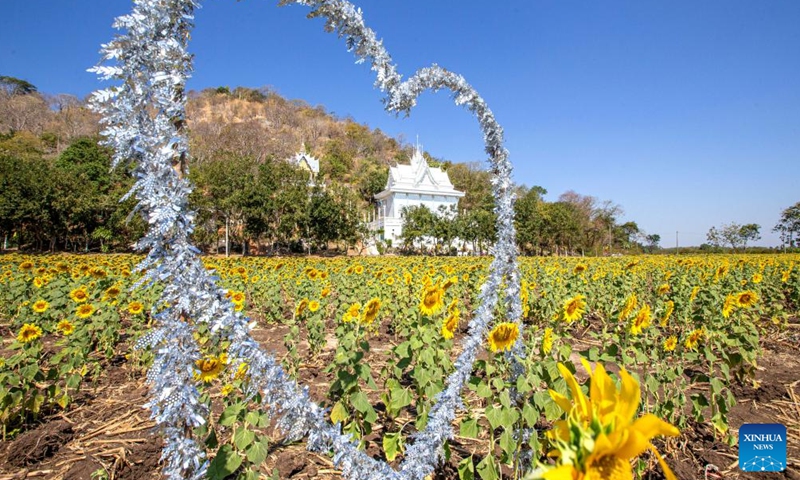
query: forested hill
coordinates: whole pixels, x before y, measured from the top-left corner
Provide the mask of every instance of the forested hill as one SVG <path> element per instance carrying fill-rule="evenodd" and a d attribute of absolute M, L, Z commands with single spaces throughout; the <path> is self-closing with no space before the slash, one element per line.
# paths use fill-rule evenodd
<path fill-rule="evenodd" d="M 300 244 L 314 248 L 359 245 L 368 234 L 363 221 L 371 210 L 372 196 L 385 187 L 389 165 L 408 162 L 413 147 L 350 118 L 337 118 L 320 106 L 312 106 L 301 100 L 288 100 L 269 88 L 222 87 L 189 93 L 187 113 L 191 150 L 190 177 L 196 187 L 190 205 L 198 214 L 195 241 L 208 251 L 214 251 L 223 241 L 225 230 L 237 250 L 253 246 L 263 251 L 297 249 Z M 0 239 L 3 247 L 54 250 L 128 250 L 145 228 L 140 219 L 125 222 L 133 203 L 118 204 L 118 200 L 132 183 L 124 171 L 109 172 L 110 153 L 97 145 L 100 130 L 97 116 L 88 109 L 85 101 L 66 94 L 43 94 L 27 81 L 0 75 Z M 635 223 L 616 224 L 622 210 L 615 204 L 568 191 L 555 202 L 543 201 L 544 188 L 520 188 L 517 214 L 520 247 L 524 252 L 585 251 L 599 253 L 611 248 L 630 249 L 642 235 Z M 436 238 L 445 252 L 455 237 L 490 244 L 494 235 L 491 191 L 488 174 L 480 164 L 454 164 L 425 154 L 430 164 L 446 169 L 455 187 L 467 193 L 460 203 L 457 218 L 439 219 L 417 211 L 413 233 Z M 321 161 L 316 191 L 309 191 L 308 176 L 284 162 L 303 147 Z"/>

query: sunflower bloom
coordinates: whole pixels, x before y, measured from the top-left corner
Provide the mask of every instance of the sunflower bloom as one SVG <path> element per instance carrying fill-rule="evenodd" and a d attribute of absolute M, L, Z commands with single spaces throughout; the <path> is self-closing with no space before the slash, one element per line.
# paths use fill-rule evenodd
<path fill-rule="evenodd" d="M 39 299 L 32 306 L 33 311 L 36 313 L 43 313 L 47 311 L 49 307 L 49 303 L 47 301 Z"/>
<path fill-rule="evenodd" d="M 221 357 L 211 356 L 207 356 L 202 359 L 196 361 L 195 365 L 198 371 L 195 375 L 195 377 L 207 383 L 211 382 L 213 379 L 217 378 L 224 368 L 225 358 Z"/>
<path fill-rule="evenodd" d="M 76 311 L 76 316 L 83 319 L 91 316 L 95 311 L 95 307 L 91 304 L 81 304 Z"/>
<path fill-rule="evenodd" d="M 737 306 L 737 299 L 735 295 L 729 294 L 726 298 L 722 310 L 722 314 L 724 318 L 729 318 L 731 314 Z"/>
<path fill-rule="evenodd" d="M 441 333 L 444 339 L 452 339 L 457 328 L 459 323 L 460 317 L 460 312 L 458 308 L 455 308 L 451 310 L 450 309 L 448 317 L 444 321 L 441 329 Z"/>
<path fill-rule="evenodd" d="M 302 315 L 308 306 L 309 302 L 308 298 L 304 298 L 296 305 L 295 315 L 298 316 Z"/>
<path fill-rule="evenodd" d="M 587 266 L 584 264 L 578 264 L 574 267 L 573 271 L 575 274 L 579 274 L 583 273 L 587 270 Z"/>
<path fill-rule="evenodd" d="M 701 328 L 692 331 L 686 339 L 684 345 L 686 349 L 691 350 L 695 350 L 700 342 L 705 336 L 705 332 L 703 328 Z"/>
<path fill-rule="evenodd" d="M 745 291 L 737 294 L 736 297 L 736 302 L 738 306 L 742 308 L 746 308 L 751 306 L 758 302 L 758 295 L 753 291 Z"/>
<path fill-rule="evenodd" d="M 130 314 L 137 315 L 142 313 L 143 311 L 144 306 L 141 302 L 137 301 L 133 301 L 128 304 L 127 310 Z"/>
<path fill-rule="evenodd" d="M 657 294 L 662 296 L 665 295 L 670 292 L 670 285 L 666 283 L 664 283 L 657 288 Z"/>
<path fill-rule="evenodd" d="M 343 321 L 347 323 L 360 319 L 360 311 L 363 306 L 359 303 L 353 303 L 348 309 L 343 316 Z"/>
<path fill-rule="evenodd" d="M 641 395 L 640 385 L 623 367 L 620 371 L 621 384 L 619 388 L 600 363 L 593 373 L 588 362 L 582 360 L 586 369 L 591 375 L 589 398 L 584 394 L 572 373 L 562 364 L 557 365 L 570 390 L 572 399 L 550 390 L 551 397 L 567 415 L 565 420 L 558 421 L 548 435 L 555 448 L 556 465 L 546 466 L 533 474 L 534 478 L 553 480 L 629 480 L 634 477 L 630 461 L 648 450 L 655 454 L 663 470 L 667 480 L 675 480 L 675 476 L 650 441 L 659 435 L 676 436 L 680 434 L 677 428 L 652 414 L 636 418 Z"/>
<path fill-rule="evenodd" d="M 666 326 L 670 318 L 674 311 L 674 301 L 669 300 L 666 304 L 665 312 L 660 324 L 662 327 Z"/>
<path fill-rule="evenodd" d="M 635 294 L 631 294 L 631 296 L 627 299 L 625 304 L 619 315 L 619 320 L 623 321 L 627 319 L 636 308 L 638 304 L 637 298 Z"/>
<path fill-rule="evenodd" d="M 315 300 L 309 302 L 308 307 L 309 311 L 314 312 L 318 311 L 320 307 L 320 305 L 319 301 Z"/>
<path fill-rule="evenodd" d="M 677 339 L 674 335 L 669 337 L 664 341 L 663 347 L 665 351 L 669 352 L 674 351 L 677 345 Z"/>
<path fill-rule="evenodd" d="M 373 298 L 367 302 L 368 303 L 364 306 L 364 310 L 361 319 L 361 323 L 367 325 L 371 325 L 378 316 L 378 312 L 381 306 L 381 301 L 377 298 Z"/>
<path fill-rule="evenodd" d="M 700 288 L 699 286 L 694 286 L 690 295 L 689 303 L 691 304 L 696 298 L 699 292 Z"/>
<path fill-rule="evenodd" d="M 438 285 L 433 285 L 426 288 L 423 294 L 419 307 L 420 311 L 425 315 L 433 315 L 439 312 L 444 306 L 443 298 L 444 294 L 444 290 Z"/>
<path fill-rule="evenodd" d="M 516 323 L 508 322 L 503 322 L 496 325 L 490 333 L 488 338 L 490 350 L 495 353 L 499 351 L 510 350 L 517 339 L 519 335 L 519 328 Z"/>
<path fill-rule="evenodd" d="M 77 303 L 82 303 L 88 301 L 88 294 L 86 291 L 85 287 L 79 287 L 71 291 L 69 295 L 72 300 Z"/>
<path fill-rule="evenodd" d="M 547 356 L 552 350 L 554 342 L 553 329 L 549 327 L 545 329 L 543 338 L 542 343 L 542 353 Z"/>
<path fill-rule="evenodd" d="M 37 339 L 42 336 L 42 329 L 38 326 L 34 324 L 29 324 L 25 323 L 22 327 L 19 332 L 17 337 L 17 341 L 21 343 L 27 343 Z"/>
<path fill-rule="evenodd" d="M 563 306 L 563 317 L 565 321 L 572 322 L 581 318 L 585 312 L 586 308 L 585 296 L 581 295 L 578 295 L 566 301 Z"/>
<path fill-rule="evenodd" d="M 67 336 L 71 334 L 75 331 L 75 326 L 70 321 L 65 319 L 60 321 L 57 325 L 57 329 L 62 335 Z"/>
<path fill-rule="evenodd" d="M 230 298 L 232 302 L 233 303 L 237 305 L 239 304 L 243 304 L 245 302 L 246 296 L 244 292 L 237 291 L 237 292 L 232 293 Z"/>
<path fill-rule="evenodd" d="M 650 326 L 651 322 L 651 311 L 650 307 L 651 306 L 644 304 L 637 314 L 632 323 L 630 329 L 631 334 L 636 335 L 640 334 L 644 329 Z"/>

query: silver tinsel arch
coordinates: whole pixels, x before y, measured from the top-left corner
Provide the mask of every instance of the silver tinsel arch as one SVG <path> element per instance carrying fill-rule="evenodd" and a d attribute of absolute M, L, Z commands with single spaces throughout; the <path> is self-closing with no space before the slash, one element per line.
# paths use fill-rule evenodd
<path fill-rule="evenodd" d="M 147 377 L 152 389 L 148 406 L 164 437 L 164 474 L 171 479 L 203 478 L 207 467 L 205 449 L 191 435 L 192 428 L 204 424 L 206 414 L 193 376 L 200 353 L 192 332 L 203 323 L 219 338 L 229 341 L 228 357 L 234 362 L 247 362 L 252 379 L 250 395 L 258 392 L 290 439 L 306 438 L 309 451 L 333 452 L 334 461 L 347 478 L 384 480 L 393 479 L 421 479 L 430 474 L 441 459 L 443 443 L 451 438 L 456 409 L 462 407 L 461 394 L 500 301 L 511 322 L 521 323 L 520 285 L 513 219 L 513 186 L 508 152 L 503 145 L 503 131 L 483 99 L 462 77 L 437 65 L 421 69 L 404 82 L 376 34 L 365 25 L 361 11 L 345 0 L 285 0 L 280 4 L 298 3 L 312 8 L 309 16 L 326 18 L 326 30 L 339 34 L 361 62 L 369 61 L 377 77 L 376 86 L 385 93 L 386 111 L 409 114 L 422 91 L 448 89 L 457 105 L 463 105 L 475 115 L 482 131 L 491 169 L 498 234 L 490 274 L 480 291 L 479 304 L 445 388 L 437 397 L 425 429 L 416 434 L 398 471 L 357 449 L 357 443 L 325 420 L 325 411 L 310 399 L 306 389 L 289 378 L 275 358 L 261 350 L 249 333 L 248 319 L 236 311 L 212 276 L 207 272 L 189 238 L 193 228 L 193 214 L 186 206 L 191 187 L 184 175 L 189 152 L 185 128 L 185 84 L 192 67 L 187 47 L 195 11 L 200 2 L 195 0 L 135 0 L 132 13 L 117 18 L 113 26 L 125 32 L 103 47 L 101 65 L 90 69 L 105 80 L 115 80 L 119 84 L 93 93 L 93 106 L 103 116 L 105 143 L 114 149 L 114 165 L 129 164 L 137 181 L 126 197 L 136 196 L 136 209 L 149 223 L 148 232 L 135 247 L 148 253 L 138 268 L 143 272 L 143 283 L 163 283 L 164 291 L 157 303 L 167 307 L 153 312 L 158 325 L 141 340 L 140 345 L 154 349 L 155 358 Z M 519 340 L 510 354 L 513 376 L 521 372 L 522 344 Z"/>

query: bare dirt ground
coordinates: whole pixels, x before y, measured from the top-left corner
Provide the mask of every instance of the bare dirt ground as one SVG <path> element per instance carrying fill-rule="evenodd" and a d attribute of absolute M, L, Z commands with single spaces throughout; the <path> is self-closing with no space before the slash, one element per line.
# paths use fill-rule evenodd
<path fill-rule="evenodd" d="M 159 478 L 159 463 L 162 444 L 147 411 L 142 408 L 147 398 L 148 391 L 141 374 L 125 361 L 122 350 L 118 361 L 108 365 L 103 376 L 96 385 L 84 387 L 76 401 L 65 411 L 45 418 L 11 440 L 0 443 L 0 480 L 46 479 L 63 480 L 93 480 L 97 478 L 132 480 Z M 678 440 L 658 445 L 679 479 L 785 479 L 800 480 L 800 328 L 772 335 L 763 342 L 764 352 L 756 373 L 756 387 L 750 383 L 732 387 L 738 402 L 729 416 L 730 427 L 735 433 L 743 423 L 782 423 L 788 428 L 788 468 L 782 473 L 745 473 L 738 470 L 738 450 L 716 438 L 708 424 L 685 430 Z M 329 458 L 304 451 L 303 444 L 284 445 L 277 442 L 270 447 L 270 453 L 263 467 L 264 479 L 277 472 L 278 478 L 305 479 L 330 479 L 341 478 Z M 323 402 L 331 377 L 322 371 L 332 357 L 335 345 L 330 345 L 318 357 L 301 367 L 300 380 L 309 386 L 313 399 Z M 480 442 L 456 436 L 451 444 L 453 454 L 450 461 L 437 470 L 435 479 L 458 478 L 455 467 L 460 459 L 480 450 Z M 286 331 L 284 326 L 270 325 L 256 329 L 254 334 L 264 347 L 280 356 L 284 352 L 282 340 Z M 392 345 L 393 337 L 382 331 L 370 341 L 376 358 Z M 374 440 L 368 437 L 367 452 L 379 459 L 382 453 Z M 655 467 L 645 478 L 652 480 L 664 478 L 659 469 Z M 92 477 L 95 472 L 104 472 L 106 477 Z"/>

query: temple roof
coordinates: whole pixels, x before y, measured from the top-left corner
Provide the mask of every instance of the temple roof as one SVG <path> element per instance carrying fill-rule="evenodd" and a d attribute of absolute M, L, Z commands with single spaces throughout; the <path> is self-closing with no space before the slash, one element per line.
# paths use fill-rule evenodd
<path fill-rule="evenodd" d="M 307 153 L 305 148 L 305 144 L 303 144 L 300 152 L 299 152 L 289 159 L 290 163 L 306 170 L 310 171 L 315 175 L 319 173 L 319 160 Z"/>
<path fill-rule="evenodd" d="M 463 197 L 465 193 L 455 189 L 449 178 L 448 174 L 437 167 L 430 167 L 422 154 L 422 149 L 418 146 L 415 150 L 409 165 L 398 165 L 390 168 L 387 185 L 384 191 L 377 194 L 375 198 L 384 198 L 393 192 L 418 193 Z"/>

